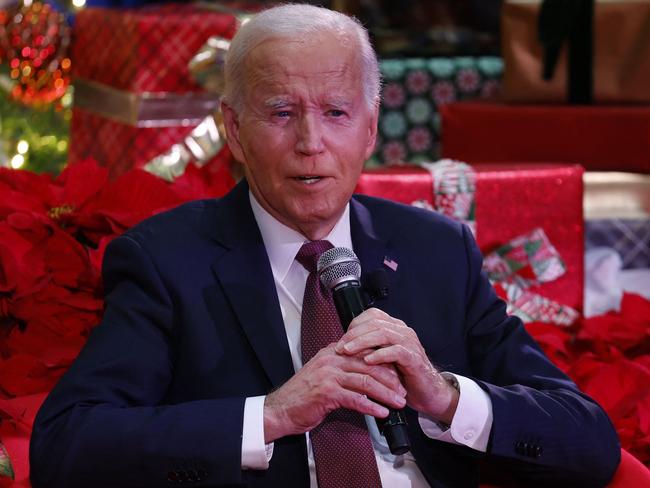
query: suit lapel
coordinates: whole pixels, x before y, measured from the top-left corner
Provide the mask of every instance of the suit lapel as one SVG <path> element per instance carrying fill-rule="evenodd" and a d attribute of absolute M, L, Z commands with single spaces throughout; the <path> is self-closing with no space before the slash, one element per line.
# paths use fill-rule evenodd
<path fill-rule="evenodd" d="M 222 251 L 211 267 L 247 337 L 249 342 L 273 386 L 279 386 L 292 376 L 294 372 L 275 286 L 270 265 L 264 245 L 251 209 L 248 194 L 248 186 L 243 181 L 219 203 L 213 212 L 208 214 L 204 222 L 204 231 L 222 246 Z"/>
<path fill-rule="evenodd" d="M 358 257 L 361 263 L 362 277 L 376 270 L 381 268 L 387 271 L 390 284 L 393 288 L 396 282 L 397 274 L 392 270 L 386 267 L 384 263 L 386 258 L 395 259 L 396 257 L 388 245 L 386 236 L 380 235 L 372 215 L 366 206 L 359 201 L 353 198 L 350 205 L 351 233 L 354 250 Z M 391 301 L 390 297 L 386 300 L 382 300 L 376 303 L 374 306 L 383 310 L 392 315 L 394 314 L 394 300 Z"/>
<path fill-rule="evenodd" d="M 203 224 L 203 232 L 220 245 L 221 249 L 212 265 L 212 269 L 268 378 L 274 387 L 280 386 L 294 374 L 290 353 L 269 260 L 258 228 L 251 209 L 248 194 L 248 185 L 243 181 L 206 214 Z M 376 227 L 371 214 L 367 208 L 357 200 L 351 199 L 351 235 L 355 253 L 359 257 L 364 275 L 384 266 L 385 257 L 393 257 L 384 240 L 378 236 Z M 381 303 L 379 307 L 390 313 L 392 308 L 390 299 Z M 390 283 L 394 285 L 394 272 L 388 270 Z"/>

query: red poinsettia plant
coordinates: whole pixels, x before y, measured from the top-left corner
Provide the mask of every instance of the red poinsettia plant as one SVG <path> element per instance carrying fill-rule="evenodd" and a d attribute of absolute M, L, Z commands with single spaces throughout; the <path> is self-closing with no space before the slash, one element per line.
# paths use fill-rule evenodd
<path fill-rule="evenodd" d="M 78 354 L 90 331 L 100 320 L 103 306 L 101 272 L 103 253 L 109 241 L 146 217 L 193 199 L 219 197 L 235 184 L 228 171 L 229 156 L 224 148 L 218 160 L 200 169 L 192 165 L 171 184 L 143 170 L 132 170 L 111 181 L 108 171 L 91 160 L 70 166 L 58 177 L 0 168 L 0 485 L 27 480 L 27 444 L 34 416 L 43 399 Z"/>
<path fill-rule="evenodd" d="M 76 357 L 89 332 L 100 320 L 103 307 L 101 280 L 101 264 L 104 250 L 111 239 L 145 218 L 189 200 L 222 196 L 234 183 L 228 172 L 228 154 L 223 152 L 221 164 L 211 164 L 200 169 L 190 164 L 184 175 L 170 184 L 142 170 L 132 170 L 111 181 L 106 170 L 90 160 L 70 166 L 57 178 L 20 171 L 0 169 L 0 485 L 28 486 L 27 448 L 33 419 L 45 396 Z M 621 312 L 580 321 L 571 328 L 539 323 L 527 324 L 528 329 L 552 360 L 605 408 L 614 422 L 624 447 L 646 464 L 650 462 L 650 301 L 637 296 L 625 295 Z"/>

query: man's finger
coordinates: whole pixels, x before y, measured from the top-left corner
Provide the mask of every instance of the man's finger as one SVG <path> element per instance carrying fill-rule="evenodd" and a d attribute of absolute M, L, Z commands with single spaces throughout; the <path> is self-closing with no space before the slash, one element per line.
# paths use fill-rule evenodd
<path fill-rule="evenodd" d="M 368 328 L 364 333 L 352 335 L 349 337 L 343 337 L 336 347 L 336 351 L 340 354 L 356 355 L 363 350 L 372 349 L 395 344 L 403 343 L 405 338 L 401 331 L 386 327 Z"/>
<path fill-rule="evenodd" d="M 339 382 L 343 388 L 363 394 L 380 403 L 396 408 L 401 408 L 406 404 L 404 396 L 387 387 L 376 380 L 370 375 L 359 373 L 347 373 L 340 378 Z"/>

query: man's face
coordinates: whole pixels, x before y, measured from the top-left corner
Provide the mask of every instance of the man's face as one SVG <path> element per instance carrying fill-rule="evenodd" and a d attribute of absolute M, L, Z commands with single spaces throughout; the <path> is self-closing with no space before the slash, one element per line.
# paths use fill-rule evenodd
<path fill-rule="evenodd" d="M 377 109 L 370 110 L 365 100 L 356 43 L 346 42 L 330 34 L 320 34 L 307 41 L 273 40 L 262 44 L 253 49 L 245 61 L 246 85 L 244 110 L 238 115 L 229 107 L 223 107 L 230 146 L 236 158 L 243 163 L 251 190 L 261 205 L 278 220 L 311 239 L 322 238 L 329 232 L 339 218 L 355 187 L 364 162 L 372 153 L 376 139 Z"/>

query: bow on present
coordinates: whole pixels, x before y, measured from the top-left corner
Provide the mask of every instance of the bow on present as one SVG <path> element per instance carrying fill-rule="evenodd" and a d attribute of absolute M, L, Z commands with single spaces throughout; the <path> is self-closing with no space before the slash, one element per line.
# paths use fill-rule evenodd
<path fill-rule="evenodd" d="M 225 131 L 219 103 L 225 85 L 224 74 L 225 58 L 230 46 L 230 40 L 219 36 L 212 36 L 205 43 L 195 54 L 188 64 L 189 71 L 193 79 L 210 94 L 216 97 L 213 113 L 204 118 L 185 140 L 176 144 L 166 152 L 155 157 L 145 165 L 144 169 L 169 181 L 173 181 L 177 177 L 183 174 L 188 163 L 193 160 L 198 166 L 203 166 L 217 154 L 225 144 Z M 225 5 L 209 3 L 202 3 L 200 7 L 231 14 L 236 17 L 239 27 L 252 19 L 252 13 Z"/>
<path fill-rule="evenodd" d="M 532 292 L 528 288 L 555 280 L 566 272 L 566 267 L 559 254 L 541 228 L 536 228 L 527 234 L 516 237 L 486 256 L 483 267 L 498 294 L 508 302 L 508 313 L 519 316 L 524 322 L 543 322 L 566 326 L 571 325 L 579 315 L 575 309 Z M 433 163 L 425 163 L 421 165 L 431 173 L 433 182 L 434 206 L 429 205 L 427 201 L 417 200 L 413 205 L 434 210 L 444 215 L 468 225 L 475 237 L 477 230 L 475 216 L 475 201 L 476 175 L 472 167 L 466 163 L 446 159 Z"/>
<path fill-rule="evenodd" d="M 213 36 L 200 48 L 190 61 L 188 66 L 193 79 L 215 98 L 211 114 L 205 117 L 201 121 L 188 137 L 174 145 L 167 151 L 155 157 L 145 165 L 144 169 L 164 179 L 171 181 L 183 174 L 189 162 L 193 160 L 197 166 L 202 166 L 218 153 L 225 144 L 225 132 L 223 126 L 223 120 L 219 105 L 220 99 L 224 86 L 224 72 L 225 56 L 230 46 L 229 40 L 219 36 Z"/>
<path fill-rule="evenodd" d="M 565 273 L 566 267 L 557 251 L 541 228 L 536 228 L 529 233 L 515 238 L 486 256 L 483 267 L 499 295 L 506 299 L 508 305 L 507 312 L 518 316 L 525 322 L 538 322 L 553 323 L 557 325 L 570 326 L 580 315 L 575 309 L 532 292 L 527 288 L 555 280 Z"/>

